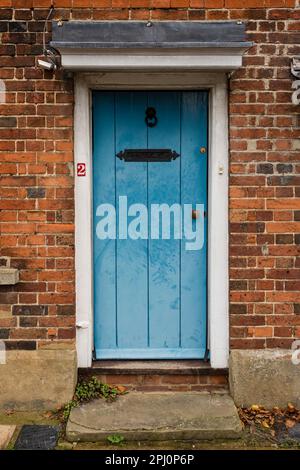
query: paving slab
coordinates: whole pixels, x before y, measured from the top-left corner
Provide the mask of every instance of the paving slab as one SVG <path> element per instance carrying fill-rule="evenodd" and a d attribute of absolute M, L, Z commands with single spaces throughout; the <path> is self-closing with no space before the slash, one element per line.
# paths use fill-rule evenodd
<path fill-rule="evenodd" d="M 16 428 L 16 426 L 14 425 L 0 425 L 0 450 L 2 450 L 6 448 L 10 441 L 13 435 Z"/>
<path fill-rule="evenodd" d="M 229 394 L 194 392 L 132 392 L 119 397 L 114 402 L 109 402 L 103 399 L 96 400 L 73 409 L 68 420 L 66 431 L 67 439 L 72 442 L 76 441 L 89 442 L 104 441 L 109 436 L 115 434 L 122 435 L 127 441 L 143 441 L 147 440 L 158 441 L 216 439 L 233 439 L 241 436 L 242 428 L 235 405 Z"/>

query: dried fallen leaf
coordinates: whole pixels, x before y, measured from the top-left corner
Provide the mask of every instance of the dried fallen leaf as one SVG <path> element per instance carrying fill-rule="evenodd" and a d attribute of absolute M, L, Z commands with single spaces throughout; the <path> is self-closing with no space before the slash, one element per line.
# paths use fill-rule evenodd
<path fill-rule="evenodd" d="M 270 415 L 270 412 L 267 411 L 263 412 L 260 411 L 260 412 L 256 414 L 256 417 L 259 418 L 264 418 L 266 416 Z"/>
<path fill-rule="evenodd" d="M 288 412 L 292 413 L 295 412 L 295 408 L 293 404 L 289 403 L 288 404 L 287 406 Z"/>
<path fill-rule="evenodd" d="M 117 385 L 117 389 L 120 393 L 124 393 L 126 391 L 126 387 L 119 385 L 118 387 Z"/>
<path fill-rule="evenodd" d="M 287 429 L 293 427 L 296 423 L 300 422 L 300 410 L 296 408 L 290 402 L 286 408 L 275 407 L 271 410 L 266 409 L 259 405 L 254 404 L 248 408 L 239 408 L 239 414 L 240 418 L 243 423 L 251 428 L 251 426 L 256 427 L 256 428 L 260 426 L 270 430 L 270 435 L 275 425 L 284 426 L 284 424 Z"/>
<path fill-rule="evenodd" d="M 272 410 L 275 415 L 281 415 L 283 414 L 282 410 L 278 407 L 274 407 L 273 410 Z"/>
<path fill-rule="evenodd" d="M 286 428 L 289 429 L 295 426 L 296 422 L 295 421 L 290 419 L 286 419 L 285 424 Z"/>
<path fill-rule="evenodd" d="M 259 405 L 252 405 L 251 408 L 252 411 L 259 411 L 260 409 Z"/>

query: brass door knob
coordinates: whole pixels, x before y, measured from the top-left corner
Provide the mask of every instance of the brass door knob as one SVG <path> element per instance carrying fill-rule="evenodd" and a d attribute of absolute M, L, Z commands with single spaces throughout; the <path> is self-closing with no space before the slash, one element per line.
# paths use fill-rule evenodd
<path fill-rule="evenodd" d="M 199 211 L 197 210 L 192 210 L 192 219 L 198 219 L 199 217 Z"/>

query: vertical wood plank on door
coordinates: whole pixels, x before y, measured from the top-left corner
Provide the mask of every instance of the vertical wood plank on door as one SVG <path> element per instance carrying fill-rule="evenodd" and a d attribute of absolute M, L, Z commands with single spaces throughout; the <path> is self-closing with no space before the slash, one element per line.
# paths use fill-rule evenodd
<path fill-rule="evenodd" d="M 122 357 L 122 348 L 134 349 L 147 348 L 148 310 L 148 300 L 147 295 L 148 273 L 147 265 L 148 255 L 148 241 L 143 239 L 133 240 L 128 237 L 127 239 L 117 239 L 117 246 L 117 342 L 120 349 L 120 357 Z M 146 105 L 146 93 L 128 92 L 116 92 L 116 152 L 129 148 L 147 148 L 147 128 L 144 121 Z M 137 203 L 144 204 L 147 208 L 147 163 L 139 162 L 125 162 L 116 158 L 116 189 L 117 201 L 120 196 L 127 196 L 128 206 Z M 129 223 L 132 218 L 128 217 Z"/>
<path fill-rule="evenodd" d="M 115 251 L 116 240 L 99 240 L 96 235 L 96 228 L 99 218 L 95 215 L 98 205 L 105 203 L 111 204 L 115 207 L 115 146 L 114 123 L 115 118 L 114 113 L 114 92 L 93 92 L 93 185 L 94 225 L 93 238 L 94 266 L 94 298 L 95 320 L 94 334 L 96 348 L 99 344 L 103 348 L 116 348 L 116 290 Z"/>
<path fill-rule="evenodd" d="M 181 138 L 181 198 L 182 204 L 207 204 L 207 153 L 200 153 L 201 146 L 207 148 L 207 92 L 182 92 L 182 115 Z M 207 256 L 206 221 L 205 217 L 205 238 L 202 250 L 186 251 L 186 240 L 182 239 L 181 254 L 181 303 L 182 307 L 181 324 L 181 344 L 183 348 L 200 349 L 205 350 L 206 344 L 206 297 L 207 269 L 206 264 Z M 193 223 L 193 230 L 195 230 L 196 219 Z"/>
<path fill-rule="evenodd" d="M 180 304 L 180 240 L 174 240 L 172 233 L 173 225 L 171 223 L 171 238 L 167 240 L 149 240 L 149 328 L 150 348 L 178 348 L 180 343 L 179 332 Z M 154 92 L 148 92 L 148 105 L 155 108 L 158 120 L 157 126 L 148 128 L 148 148 L 169 148 L 180 153 L 180 92 Z M 169 204 L 180 203 L 180 158 L 171 162 L 155 163 L 148 163 L 148 194 L 149 210 L 151 204 Z"/>

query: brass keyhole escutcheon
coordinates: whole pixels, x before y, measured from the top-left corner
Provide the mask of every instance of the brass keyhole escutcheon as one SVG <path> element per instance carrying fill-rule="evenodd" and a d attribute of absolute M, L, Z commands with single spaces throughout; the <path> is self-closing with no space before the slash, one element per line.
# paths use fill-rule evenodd
<path fill-rule="evenodd" d="M 146 113 L 145 121 L 147 126 L 151 128 L 155 127 L 157 125 L 158 119 L 156 115 L 156 109 L 153 107 L 147 107 L 145 115 Z"/>
<path fill-rule="evenodd" d="M 201 147 L 200 149 L 200 153 L 204 154 L 205 152 L 206 154 L 206 147 Z"/>
<path fill-rule="evenodd" d="M 194 220 L 199 218 L 199 211 L 197 210 L 192 210 L 192 219 L 194 219 Z"/>

